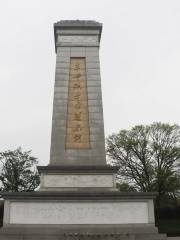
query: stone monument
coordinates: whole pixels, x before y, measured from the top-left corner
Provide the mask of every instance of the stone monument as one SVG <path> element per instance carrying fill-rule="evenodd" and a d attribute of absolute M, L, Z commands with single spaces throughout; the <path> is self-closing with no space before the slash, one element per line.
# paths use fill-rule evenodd
<path fill-rule="evenodd" d="M 99 52 L 102 24 L 94 21 L 84 21 L 77 20 L 73 21 L 61 21 L 54 24 L 55 47 L 56 53 L 56 65 L 54 95 L 51 144 L 50 162 L 48 166 L 39 166 L 38 170 L 41 175 L 41 185 L 38 191 L 30 193 L 23 192 L 19 193 L 1 193 L 5 201 L 3 227 L 0 231 L 0 237 L 5 240 L 10 239 L 26 239 L 30 240 L 43 239 L 75 239 L 84 238 L 133 239 L 165 239 L 165 235 L 159 235 L 154 224 L 154 208 L 153 203 L 154 193 L 124 193 L 117 191 L 115 183 L 115 175 L 118 168 L 106 165 L 104 131 L 100 73 Z"/>

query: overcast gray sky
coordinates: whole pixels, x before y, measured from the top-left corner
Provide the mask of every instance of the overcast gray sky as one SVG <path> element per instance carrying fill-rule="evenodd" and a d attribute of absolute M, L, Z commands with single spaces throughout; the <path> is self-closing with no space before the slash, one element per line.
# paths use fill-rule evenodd
<path fill-rule="evenodd" d="M 0 0 L 0 130 L 0 151 L 22 146 L 24 150 L 32 150 L 33 155 L 39 158 L 40 164 L 47 164 L 49 160 L 50 141 L 55 64 L 55 58 L 53 28 L 53 23 L 62 19 L 81 19 L 96 20 L 103 23 L 103 28 L 100 52 L 102 87 L 106 136 L 123 128 L 128 129 L 137 124 L 147 124 L 158 121 L 180 124 L 180 0 L 93 0 L 89 1 L 81 0 Z"/>

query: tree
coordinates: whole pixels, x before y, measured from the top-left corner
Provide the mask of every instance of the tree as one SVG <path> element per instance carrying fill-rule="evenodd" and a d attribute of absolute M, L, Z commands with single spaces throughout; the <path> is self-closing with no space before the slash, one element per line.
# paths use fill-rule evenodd
<path fill-rule="evenodd" d="M 130 185 L 126 182 L 121 182 L 123 183 L 118 182 L 117 181 L 116 186 L 120 191 L 125 192 L 137 192 L 136 188 L 131 185 Z"/>
<path fill-rule="evenodd" d="M 34 157 L 30 155 L 32 151 L 24 151 L 24 153 L 20 147 L 13 151 L 10 150 L 6 151 L 0 153 L 0 159 L 2 166 L 2 168 L 0 176 L 1 187 L 1 191 L 18 192 L 26 191 L 27 192 L 33 191 L 38 186 L 40 181 L 38 173 L 36 169 L 37 159 Z"/>
<path fill-rule="evenodd" d="M 153 123 L 153 124 L 144 126 L 144 125 L 135 126 L 130 130 L 122 130 L 117 134 L 110 135 L 107 139 L 107 153 L 112 164 L 119 166 L 118 179 L 121 184 L 124 183 L 128 184 L 137 190 L 146 192 L 149 191 L 157 191 L 160 196 L 168 194 L 175 196 L 180 189 L 180 126 L 160 123 Z"/>

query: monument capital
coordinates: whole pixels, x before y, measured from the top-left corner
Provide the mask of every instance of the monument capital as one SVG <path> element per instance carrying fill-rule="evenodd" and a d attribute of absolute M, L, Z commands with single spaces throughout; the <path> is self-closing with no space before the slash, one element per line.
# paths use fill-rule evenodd
<path fill-rule="evenodd" d="M 62 20 L 55 23 L 54 24 L 54 30 L 55 48 L 57 52 L 57 46 L 99 46 L 100 40 L 101 39 L 102 25 L 101 23 L 95 21 L 85 20 Z"/>

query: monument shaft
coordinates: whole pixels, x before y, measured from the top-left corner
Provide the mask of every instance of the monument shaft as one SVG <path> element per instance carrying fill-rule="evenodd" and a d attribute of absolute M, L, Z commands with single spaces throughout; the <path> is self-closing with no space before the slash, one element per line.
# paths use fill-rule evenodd
<path fill-rule="evenodd" d="M 101 86 L 99 56 L 99 46 L 101 31 L 102 27 L 100 23 L 89 21 L 84 22 L 82 21 L 60 21 L 54 25 L 55 27 L 55 42 L 57 55 L 56 60 L 56 67 L 54 95 L 52 131 L 51 144 L 50 165 L 102 165 L 106 165 L 105 154 L 104 127 L 103 116 Z"/>

